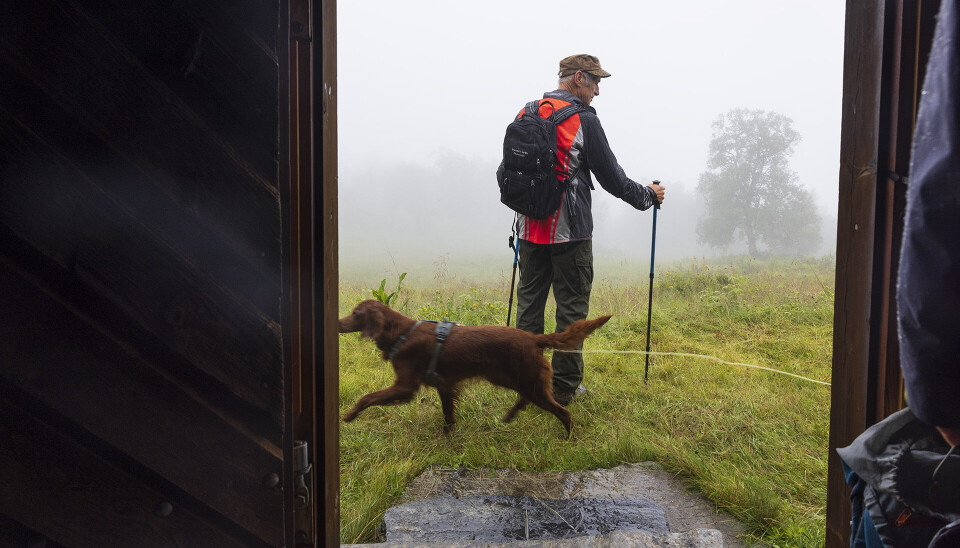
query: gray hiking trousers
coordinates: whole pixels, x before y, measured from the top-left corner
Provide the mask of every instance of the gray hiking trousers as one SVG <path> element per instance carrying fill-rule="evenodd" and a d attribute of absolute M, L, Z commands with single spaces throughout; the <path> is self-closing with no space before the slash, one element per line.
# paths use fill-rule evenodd
<path fill-rule="evenodd" d="M 520 281 L 517 293 L 517 328 L 541 335 L 544 331 L 544 312 L 547 298 L 551 287 L 557 304 L 556 317 L 556 332 L 561 332 L 575 321 L 586 318 L 589 310 L 589 300 L 593 278 L 592 240 L 584 240 L 553 244 L 534 244 L 525 240 L 519 240 L 519 257 Z M 554 393 L 573 393 L 582 381 L 584 370 L 582 353 L 554 352 L 552 361 Z"/>

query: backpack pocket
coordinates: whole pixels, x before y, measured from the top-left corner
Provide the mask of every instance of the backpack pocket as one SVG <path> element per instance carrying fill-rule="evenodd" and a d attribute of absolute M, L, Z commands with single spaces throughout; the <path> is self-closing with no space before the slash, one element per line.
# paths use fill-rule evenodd
<path fill-rule="evenodd" d="M 541 219 L 546 218 L 556 212 L 560 205 L 562 193 L 556 192 L 554 188 L 559 183 L 549 180 L 541 174 L 528 175 L 521 172 L 502 168 L 496 173 L 501 194 L 501 202 L 520 214 L 535 219 Z"/>

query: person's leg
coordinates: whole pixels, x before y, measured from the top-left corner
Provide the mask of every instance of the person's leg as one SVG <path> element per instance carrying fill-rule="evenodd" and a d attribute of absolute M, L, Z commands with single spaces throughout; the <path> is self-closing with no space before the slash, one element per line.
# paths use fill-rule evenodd
<path fill-rule="evenodd" d="M 556 317 L 556 331 L 561 332 L 574 322 L 586 318 L 589 310 L 589 299 L 593 281 L 592 240 L 585 240 L 557 245 L 552 255 L 553 261 L 553 292 L 557 304 Z M 568 404 L 583 379 L 584 367 L 582 354 L 559 352 L 555 351 L 552 360 L 554 375 L 553 379 L 555 398 L 563 405 Z M 577 349 L 583 349 L 581 344 Z"/>
<path fill-rule="evenodd" d="M 553 276 L 550 255 L 550 245 L 533 244 L 524 240 L 519 240 L 519 257 L 520 281 L 517 290 L 517 312 L 516 327 L 537 334 L 542 334 L 544 330 L 544 311 L 546 302 Z"/>

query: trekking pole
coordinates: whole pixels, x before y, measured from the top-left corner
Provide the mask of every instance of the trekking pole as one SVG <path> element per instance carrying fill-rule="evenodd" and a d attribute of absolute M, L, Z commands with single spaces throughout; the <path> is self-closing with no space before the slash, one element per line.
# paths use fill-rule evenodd
<path fill-rule="evenodd" d="M 518 240 L 515 245 L 514 234 L 509 237 L 509 246 L 514 252 L 513 270 L 512 273 L 507 318 L 506 325 L 510 327 L 510 322 L 514 292 L 514 287 L 518 262 Z"/>
<path fill-rule="evenodd" d="M 654 276 L 654 266 L 655 252 L 656 234 L 657 214 L 660 204 L 655 201 L 653 217 L 651 254 L 649 280 L 648 307 L 647 336 L 646 334 L 646 358 L 644 378 L 645 385 L 648 379 L 651 323 L 652 315 L 652 295 Z M 660 186 L 660 180 L 654 180 L 653 184 Z"/>

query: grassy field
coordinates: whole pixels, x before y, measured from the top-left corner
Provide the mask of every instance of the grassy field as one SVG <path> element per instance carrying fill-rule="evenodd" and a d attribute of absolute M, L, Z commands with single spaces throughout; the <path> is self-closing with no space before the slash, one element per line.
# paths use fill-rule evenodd
<path fill-rule="evenodd" d="M 830 386 L 775 373 L 691 356 L 653 356 L 650 360 L 650 380 L 644 385 L 644 354 L 615 352 L 644 350 L 646 332 L 648 276 L 646 266 L 597 262 L 590 317 L 613 313 L 613 319 L 586 341 L 585 351 L 612 351 L 585 355 L 587 396 L 570 405 L 575 424 L 571 440 L 564 439 L 562 425 L 551 415 L 531 406 L 508 425 L 499 420 L 514 402 L 515 394 L 480 382 L 468 386 L 457 409 L 457 425 L 449 437 L 442 436 L 440 402 L 434 390 L 422 390 L 410 405 L 372 408 L 341 428 L 341 542 L 368 542 L 374 538 L 383 514 L 415 476 L 432 464 L 451 468 L 510 467 L 522 470 L 569 470 L 607 468 L 626 463 L 655 460 L 747 525 L 751 540 L 774 546 L 823 546 Z M 832 341 L 834 262 L 832 258 L 802 261 L 734 259 L 723 262 L 688 261 L 659 266 L 655 282 L 651 346 L 653 351 L 695 354 L 785 371 L 829 383 Z M 509 278 L 501 275 L 486 282 L 466 282 L 449 275 L 441 262 L 429 281 L 408 277 L 392 306 L 414 318 L 449 319 L 467 324 L 501 324 L 506 319 Z M 392 370 L 370 342 L 353 334 L 340 336 L 340 411 L 346 411 L 361 395 L 392 383 Z M 341 280 L 341 313 L 346 313 L 380 284 Z M 396 276 L 386 282 L 388 292 L 397 288 Z M 547 310 L 548 325 L 553 315 L 551 299 Z"/>

